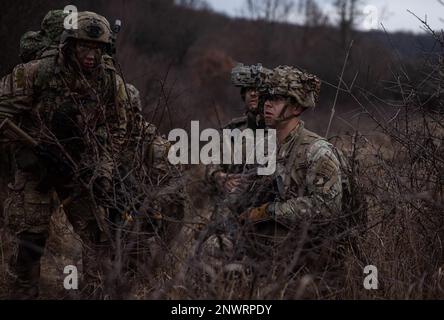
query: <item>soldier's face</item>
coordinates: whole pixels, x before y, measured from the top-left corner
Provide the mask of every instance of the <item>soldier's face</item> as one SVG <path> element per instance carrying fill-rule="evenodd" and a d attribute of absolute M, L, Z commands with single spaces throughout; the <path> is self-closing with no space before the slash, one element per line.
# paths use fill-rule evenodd
<path fill-rule="evenodd" d="M 298 105 L 292 104 L 289 101 L 286 97 L 279 95 L 273 95 L 264 97 L 264 115 L 265 123 L 268 127 L 273 128 L 277 128 L 278 126 L 293 120 L 302 114 L 304 108 Z"/>
<path fill-rule="evenodd" d="M 259 98 L 257 90 L 256 90 L 252 88 L 248 88 L 246 91 L 245 96 L 245 104 L 248 110 L 253 111 L 257 110 L 258 106 Z"/>
<path fill-rule="evenodd" d="M 274 129 L 279 123 L 278 119 L 282 117 L 286 117 L 286 115 L 281 113 L 285 110 L 284 109 L 287 104 L 287 99 L 282 96 L 277 95 L 273 96 L 265 97 L 264 110 L 264 116 L 266 125 Z M 288 107 L 285 113 L 290 109 Z"/>
<path fill-rule="evenodd" d="M 99 64 L 103 53 L 103 46 L 99 43 L 84 41 L 78 41 L 75 46 L 75 54 L 77 59 L 81 66 L 84 71 L 91 71 L 96 68 Z"/>

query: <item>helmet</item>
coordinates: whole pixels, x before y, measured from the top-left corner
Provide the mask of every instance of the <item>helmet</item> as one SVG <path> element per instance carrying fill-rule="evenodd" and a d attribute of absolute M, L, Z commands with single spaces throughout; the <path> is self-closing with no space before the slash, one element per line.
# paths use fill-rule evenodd
<path fill-rule="evenodd" d="M 61 37 L 61 44 L 65 44 L 68 39 L 73 39 L 91 41 L 102 43 L 107 45 L 111 45 L 112 41 L 112 31 L 109 23 L 107 19 L 102 16 L 92 12 L 85 11 L 78 14 L 78 29 L 65 29 Z"/>
<path fill-rule="evenodd" d="M 254 87 L 258 87 L 263 80 L 267 74 L 271 73 L 271 70 L 265 68 L 260 64 L 250 66 L 246 66 L 242 64 L 238 64 L 237 66 L 232 69 L 231 76 L 231 80 L 234 86 L 243 88 Z"/>
<path fill-rule="evenodd" d="M 305 72 L 297 68 L 288 66 L 279 66 L 272 71 L 261 84 L 261 94 L 277 95 L 281 95 L 293 98 L 303 107 L 308 108 L 314 108 L 319 99 L 321 82 L 317 76 Z"/>
<path fill-rule="evenodd" d="M 20 44 L 19 55 L 23 62 L 28 62 L 35 59 L 43 49 L 44 49 L 51 45 L 50 40 L 43 36 L 41 32 L 32 31 L 28 31 L 22 36 L 20 40 Z"/>
<path fill-rule="evenodd" d="M 64 20 L 69 15 L 62 10 L 50 10 L 46 15 L 43 20 L 41 25 L 41 29 L 45 36 L 54 42 L 58 42 L 62 33 L 64 30 Z"/>

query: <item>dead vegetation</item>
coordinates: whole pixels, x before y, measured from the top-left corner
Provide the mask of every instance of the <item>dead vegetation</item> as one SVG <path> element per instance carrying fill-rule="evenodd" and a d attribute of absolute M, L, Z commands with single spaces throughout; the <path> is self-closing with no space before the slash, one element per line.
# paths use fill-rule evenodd
<path fill-rule="evenodd" d="M 172 218 L 161 222 L 144 220 L 137 222 L 130 228 L 116 228 L 116 242 L 121 248 L 114 258 L 119 266 L 108 270 L 112 284 L 102 282 L 99 286 L 112 288 L 108 297 L 124 299 L 402 299 L 439 299 L 443 297 L 444 180 L 443 145 L 444 132 L 442 87 L 444 83 L 442 51 L 437 55 L 427 55 L 419 77 L 408 75 L 408 67 L 399 60 L 392 70 L 392 81 L 384 83 L 381 90 L 390 91 L 390 98 L 381 98 L 344 78 L 340 91 L 355 105 L 354 118 L 359 120 L 345 123 L 346 128 L 331 140 L 349 156 L 362 194 L 367 200 L 367 220 L 349 240 L 333 246 L 328 237 L 320 247 L 335 251 L 336 260 L 318 262 L 322 269 L 308 268 L 304 265 L 306 253 L 304 244 L 313 234 L 309 224 L 302 226 L 279 245 L 273 247 L 259 239 L 251 241 L 251 231 L 237 224 L 215 190 L 205 182 L 203 167 L 188 168 L 180 179 L 183 192 L 185 209 L 180 219 Z M 42 277 L 42 298 L 88 298 L 80 292 L 68 294 L 62 289 L 63 267 L 67 264 L 81 265 L 80 244 L 62 212 L 55 212 L 52 222 L 52 234 L 43 260 Z M 219 71 L 228 69 L 232 59 L 224 51 L 210 51 L 201 54 L 206 63 L 192 62 L 213 79 L 224 80 Z M 6 266 L 12 248 L 10 235 L 2 232 L 0 236 L 0 298 L 9 298 L 9 293 L 5 291 L 8 275 Z M 368 265 L 378 266 L 380 290 L 368 291 L 363 288 L 363 268 Z M 163 102 L 158 102 L 156 110 L 166 109 L 171 103 L 171 91 L 162 83 Z M 209 238 L 224 250 L 205 256 L 205 243 Z M 226 229 L 231 231 L 235 241 L 234 246 L 224 238 Z M 443 45 L 441 35 L 432 33 L 437 45 Z M 159 57 L 153 54 L 147 63 L 151 66 Z M 186 57 L 188 46 L 184 42 L 184 50 L 178 59 Z M 309 257 L 313 260 L 332 255 L 330 253 Z M 179 100 L 181 90 L 176 88 L 174 101 Z M 207 83 L 207 79 L 198 78 L 195 83 Z M 171 72 L 177 77 L 182 73 L 176 69 Z"/>

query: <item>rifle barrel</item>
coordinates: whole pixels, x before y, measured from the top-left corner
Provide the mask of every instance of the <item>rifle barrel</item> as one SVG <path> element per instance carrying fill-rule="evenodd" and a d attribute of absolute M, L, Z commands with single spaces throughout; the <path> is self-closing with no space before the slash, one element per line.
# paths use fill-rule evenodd
<path fill-rule="evenodd" d="M 5 119 L 0 125 L 0 131 L 1 133 L 4 129 L 9 130 L 22 140 L 32 147 L 34 147 L 34 148 L 38 146 L 38 142 L 29 135 L 15 124 L 11 121 L 9 119 Z"/>

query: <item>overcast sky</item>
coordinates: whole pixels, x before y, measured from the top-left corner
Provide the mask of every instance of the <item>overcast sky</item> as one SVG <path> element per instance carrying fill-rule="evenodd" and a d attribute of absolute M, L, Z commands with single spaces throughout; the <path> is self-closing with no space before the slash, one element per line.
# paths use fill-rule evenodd
<path fill-rule="evenodd" d="M 367 7 L 368 13 L 373 12 L 377 19 L 376 23 L 370 19 L 364 20 L 360 23 L 360 29 L 367 29 L 382 23 L 388 31 L 397 31 L 402 30 L 406 31 L 421 32 L 420 24 L 418 20 L 406 11 L 409 10 L 424 19 L 427 14 L 427 20 L 432 28 L 439 30 L 444 28 L 444 22 L 439 19 L 444 19 L 444 5 L 440 4 L 437 0 L 362 0 L 363 7 Z M 245 0 L 207 0 L 210 5 L 217 11 L 221 11 L 233 16 L 237 16 L 241 15 Z M 334 22 L 335 17 L 332 5 L 333 0 L 317 0 L 323 11 L 329 15 Z M 298 17 L 295 13 L 292 20 L 297 22 Z"/>

